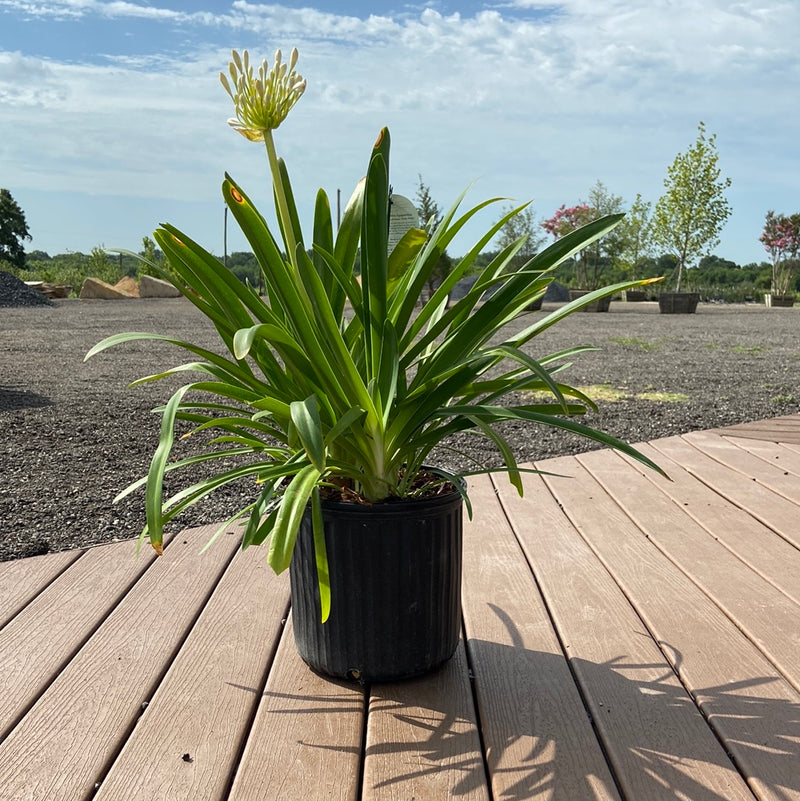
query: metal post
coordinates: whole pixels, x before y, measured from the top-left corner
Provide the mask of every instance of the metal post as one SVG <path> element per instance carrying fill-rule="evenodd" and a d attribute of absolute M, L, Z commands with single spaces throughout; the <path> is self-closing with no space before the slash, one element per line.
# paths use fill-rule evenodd
<path fill-rule="evenodd" d="M 227 269 L 228 264 L 227 251 L 227 223 L 228 209 L 227 204 L 224 208 L 224 215 L 223 238 L 224 261 L 224 265 Z"/>

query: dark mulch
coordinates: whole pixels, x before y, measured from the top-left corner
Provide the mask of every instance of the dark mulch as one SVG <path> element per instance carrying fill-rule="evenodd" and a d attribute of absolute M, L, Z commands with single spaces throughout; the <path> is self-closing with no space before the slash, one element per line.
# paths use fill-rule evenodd
<path fill-rule="evenodd" d="M 41 293 L 30 287 L 22 281 L 6 271 L 0 271 L 0 307 L 24 307 L 52 305 L 52 302 Z"/>
<path fill-rule="evenodd" d="M 131 330 L 168 333 L 214 347 L 214 334 L 188 302 L 181 300 L 59 301 L 54 305 L 5 307 L 0 314 L 2 369 L 0 376 L 0 518 L 4 534 L 0 542 L 0 560 L 135 537 L 144 523 L 142 492 L 112 505 L 114 494 L 145 473 L 157 441 L 159 417 L 151 412 L 179 382 L 158 382 L 128 389 L 128 382 L 188 360 L 171 346 L 142 343 L 127 344 L 82 363 L 85 352 L 105 335 Z M 622 438 L 635 442 L 800 411 L 800 310 L 702 305 L 694 316 L 659 315 L 655 305 L 614 303 L 609 314 L 576 314 L 545 333 L 530 346 L 537 356 L 577 344 L 595 344 L 602 350 L 577 356 L 563 378 L 576 385 L 608 385 L 618 399 L 600 402 L 600 412 L 587 421 Z M 527 425 L 511 425 L 506 428 L 519 458 L 535 460 L 588 450 L 593 443 L 560 432 Z M 183 526 L 224 520 L 252 495 L 252 483 L 226 490 L 178 519 Z M 467 454 L 498 464 L 484 440 L 464 436 L 439 455 L 442 463 L 456 468 L 468 464 Z M 190 453 L 191 441 L 178 444 L 180 453 Z"/>

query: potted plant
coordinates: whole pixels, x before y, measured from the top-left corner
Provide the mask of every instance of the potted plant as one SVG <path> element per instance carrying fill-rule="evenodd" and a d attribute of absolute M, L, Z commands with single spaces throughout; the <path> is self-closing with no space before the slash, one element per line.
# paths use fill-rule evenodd
<path fill-rule="evenodd" d="M 794 303 L 794 291 L 796 277 L 800 264 L 796 258 L 800 249 L 800 214 L 786 215 L 777 215 L 771 210 L 767 212 L 764 228 L 760 240 L 771 257 L 772 269 L 771 292 L 764 297 L 768 307 L 791 307 Z"/>
<path fill-rule="evenodd" d="M 698 128 L 698 136 L 694 144 L 684 153 L 679 153 L 669 168 L 664 182 L 665 192 L 658 200 L 653 213 L 652 234 L 654 243 L 675 256 L 677 263 L 672 291 L 662 293 L 659 297 L 660 313 L 695 313 L 700 294 L 685 289 L 683 285 L 686 270 L 697 259 L 709 254 L 719 243 L 719 235 L 732 210 L 724 194 L 732 182 L 728 177 L 722 180 L 715 143 L 716 135 L 706 136 L 704 123 L 700 121 Z"/>
<path fill-rule="evenodd" d="M 160 440 L 147 475 L 121 494 L 146 485 L 147 538 L 160 554 L 165 523 L 215 490 L 243 477 L 254 480 L 253 498 L 218 529 L 242 521 L 242 548 L 269 542 L 267 561 L 278 573 L 290 567 L 293 617 L 298 652 L 312 667 L 326 673 L 365 680 L 390 679 L 423 673 L 453 655 L 460 632 L 461 511 L 469 503 L 462 476 L 429 464 L 433 449 L 454 434 L 473 431 L 500 452 L 509 481 L 522 493 L 521 472 L 508 442 L 493 425 L 509 419 L 556 427 L 613 446 L 658 470 L 657 466 L 627 444 L 573 419 L 595 405 L 581 392 L 556 377 L 577 347 L 534 359 L 523 346 L 569 314 L 632 283 L 604 288 L 565 306 L 504 339 L 502 329 L 546 291 L 555 267 L 615 226 L 621 215 L 602 219 L 566 235 L 517 270 L 506 270 L 525 238 L 506 245 L 481 272 L 466 296 L 448 306 L 448 294 L 488 243 L 517 211 L 513 209 L 490 227 L 420 307 L 428 276 L 455 235 L 491 200 L 459 213 L 460 197 L 429 237 L 413 228 L 387 253 L 390 136 L 384 128 L 373 146 L 365 178 L 357 185 L 334 236 L 328 199 L 322 190 L 317 195 L 311 240 L 304 239 L 285 163 L 276 155 L 273 134 L 303 92 L 306 83 L 295 71 L 297 52 L 286 64 L 278 51 L 272 69 L 264 60 L 256 76 L 247 55 L 235 53 L 223 84 L 235 103 L 236 116 L 229 124 L 249 139 L 265 143 L 272 179 L 280 239 L 275 237 L 242 188 L 228 175 L 222 185 L 224 200 L 250 243 L 264 275 L 265 297 L 235 278 L 213 255 L 168 223 L 153 234 L 167 260 L 156 272 L 173 283 L 207 318 L 218 333 L 225 355 L 156 334 L 122 333 L 99 342 L 86 357 L 130 340 L 165 340 L 189 352 L 193 360 L 143 380 L 195 371 L 200 378 L 177 389 L 161 410 Z M 217 435 L 200 454 L 168 462 L 177 422 Z M 188 485 L 165 499 L 162 480 L 173 472 L 189 476 Z M 201 462 L 219 465 L 210 477 L 192 480 L 192 469 Z M 528 400 L 544 390 L 551 401 Z"/>

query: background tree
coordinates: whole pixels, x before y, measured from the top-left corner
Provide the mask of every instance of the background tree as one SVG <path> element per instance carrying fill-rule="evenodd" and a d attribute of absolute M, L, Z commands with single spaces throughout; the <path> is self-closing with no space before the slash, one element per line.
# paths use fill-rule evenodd
<path fill-rule="evenodd" d="M 442 216 L 439 206 L 433 198 L 429 187 L 424 183 L 421 174 L 418 177 L 418 186 L 415 200 L 421 226 L 425 229 L 430 238 L 441 221 Z M 427 287 L 428 296 L 432 295 L 453 269 L 454 262 L 445 249 L 440 256 L 435 269 L 431 273 L 427 281 Z"/>
<path fill-rule="evenodd" d="M 696 142 L 684 153 L 679 153 L 670 167 L 664 182 L 666 191 L 657 201 L 653 215 L 653 240 L 657 245 L 674 254 L 677 260 L 677 273 L 676 290 L 680 291 L 683 277 L 687 268 L 696 260 L 707 254 L 719 244 L 719 234 L 732 210 L 723 192 L 732 184 L 730 178 L 721 178 L 715 141 L 716 135 L 706 136 L 704 123 L 700 121 Z"/>
<path fill-rule="evenodd" d="M 24 269 L 26 265 L 25 261 L 24 240 L 31 239 L 24 213 L 7 189 L 0 189 L 0 263 L 5 261 L 17 269 Z"/>
<path fill-rule="evenodd" d="M 147 264 L 138 261 L 137 270 L 138 274 L 155 275 L 155 270 L 149 265 L 161 265 L 163 259 L 163 255 L 152 238 L 145 235 L 142 239 L 142 249 L 139 254 L 144 259 L 149 263 Z"/>
<path fill-rule="evenodd" d="M 594 289 L 599 287 L 606 268 L 618 260 L 623 247 L 623 238 L 618 226 L 589 246 L 586 253 L 590 267 L 588 288 Z M 587 199 L 587 205 L 594 210 L 594 219 L 623 212 L 623 197 L 612 194 L 609 189 L 598 179 L 595 184 L 589 191 Z"/>
<path fill-rule="evenodd" d="M 139 255 L 151 262 L 156 262 L 159 252 L 156 244 L 150 236 L 145 235 L 142 239 L 142 250 Z"/>
<path fill-rule="evenodd" d="M 794 275 L 797 268 L 797 256 L 800 251 L 800 213 L 789 216 L 784 214 L 777 215 L 771 209 L 766 216 L 764 228 L 760 240 L 769 254 L 772 262 L 772 275 L 771 290 L 774 295 L 782 296 L 790 294 L 794 287 Z"/>
<path fill-rule="evenodd" d="M 122 254 L 114 254 L 101 244 L 92 248 L 84 267 L 87 275 L 114 285 L 125 273 Z M 135 263 L 129 259 L 128 264 L 135 276 Z"/>
<path fill-rule="evenodd" d="M 500 231 L 496 239 L 497 248 L 501 250 L 511 245 L 522 237 L 527 235 L 527 239 L 515 256 L 511 260 L 510 265 L 513 270 L 518 270 L 533 257 L 537 254 L 546 240 L 545 236 L 539 232 L 539 227 L 534 217 L 533 209 L 529 205 L 509 219 Z M 502 209 L 500 216 L 502 218 L 512 211 L 513 207 L 509 204 Z"/>
<path fill-rule="evenodd" d="M 542 228 L 557 239 L 598 218 L 597 211 L 584 202 L 572 207 L 567 207 L 563 204 L 558 208 L 551 218 L 544 220 L 541 224 Z M 575 287 L 581 289 L 589 289 L 591 284 L 591 275 L 589 257 L 586 248 L 578 254 L 575 264 Z"/>
<path fill-rule="evenodd" d="M 637 194 L 635 199 L 623 220 L 612 233 L 618 234 L 620 244 L 615 259 L 615 263 L 623 272 L 627 278 L 634 280 L 638 277 L 641 264 L 651 253 L 652 249 L 651 228 L 651 215 L 652 204 L 643 200 L 641 194 Z"/>
<path fill-rule="evenodd" d="M 441 220 L 442 214 L 438 205 L 431 195 L 430 189 L 423 181 L 421 174 L 418 174 L 418 183 L 416 195 L 416 203 L 420 221 L 420 225 L 431 233 L 435 230 Z"/>
<path fill-rule="evenodd" d="M 587 202 L 581 201 L 574 207 L 561 206 L 550 219 L 544 221 L 541 226 L 557 239 L 578 228 L 605 216 L 622 212 L 623 208 L 623 198 L 611 193 L 599 179 L 589 191 Z M 623 246 L 622 237 L 616 228 L 597 241 L 592 243 L 579 253 L 575 262 L 575 288 L 583 290 L 591 290 L 599 287 L 605 270 L 618 259 Z"/>

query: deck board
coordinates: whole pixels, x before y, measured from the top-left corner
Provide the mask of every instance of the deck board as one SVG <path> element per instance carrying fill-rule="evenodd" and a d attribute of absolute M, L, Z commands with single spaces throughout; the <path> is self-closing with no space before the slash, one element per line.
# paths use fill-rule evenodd
<path fill-rule="evenodd" d="M 795 414 L 735 425 L 718 429 L 713 429 L 713 433 L 724 436 L 734 436 L 766 441 L 787 443 L 795 446 L 800 445 L 800 415 Z"/>
<path fill-rule="evenodd" d="M 798 504 L 767 489 L 752 478 L 738 471 L 728 468 L 691 445 L 685 438 L 672 437 L 651 443 L 655 449 L 678 463 L 700 481 L 731 501 L 784 538 L 795 548 L 800 548 L 800 528 L 797 523 L 798 517 Z"/>
<path fill-rule="evenodd" d="M 238 554 L 237 536 L 223 536 L 207 553 L 199 554 L 212 528 L 185 531 L 168 543 L 163 557 L 135 556 L 132 542 L 0 563 L 0 798 L 4 801 L 251 801 L 284 798 L 304 801 L 583 800 L 800 801 L 800 414 L 733 427 L 670 437 L 640 446 L 672 476 L 671 483 L 629 459 L 607 450 L 549 460 L 537 466 L 572 478 L 525 474 L 523 499 L 502 475 L 470 479 L 475 518 L 464 525 L 463 638 L 455 658 L 439 671 L 407 682 L 363 685 L 326 679 L 305 666 L 294 647 L 287 575 L 273 576 L 259 548 Z"/>
<path fill-rule="evenodd" d="M 364 714 L 366 705 L 365 690 L 360 685 L 325 679 L 307 668 L 295 651 L 290 615 L 265 690 L 260 694 L 259 705 L 228 801 L 263 801 L 268 797 L 304 800 L 358 801 Z"/>
<path fill-rule="evenodd" d="M 566 801 L 593 801 L 619 799 L 615 782 L 577 686 L 547 608 L 492 483 L 480 478 L 469 482 L 475 516 L 465 535 L 463 608 L 493 798 L 503 799 L 551 798 Z"/>
<path fill-rule="evenodd" d="M 800 476 L 800 452 L 786 444 L 770 442 L 748 438 L 743 438 L 732 436 L 726 436 L 725 439 L 740 448 L 778 467 L 782 470 L 795 476 Z"/>
<path fill-rule="evenodd" d="M 403 682 L 377 684 L 373 686 L 369 706 L 364 766 L 363 801 L 405 801 L 412 798 L 458 798 L 467 801 L 489 801 L 480 740 L 478 732 L 464 649 L 462 641 L 451 663 L 431 675 Z"/>
<path fill-rule="evenodd" d="M 616 550 L 615 559 L 623 561 L 622 571 L 651 580 L 652 574 L 662 575 L 663 559 L 650 548 L 639 548 L 625 534 L 644 539 L 598 485 L 582 474 L 580 478 L 540 479 L 526 477 L 526 497 L 522 500 L 502 483 L 498 489 L 538 579 L 618 781 L 628 799 L 673 799 L 678 795 L 698 801 L 730 801 L 750 798 L 749 791 L 672 669 L 666 657 L 624 591 L 618 575 L 612 575 L 577 530 L 591 519 L 593 531 Z M 566 476 L 579 475 L 579 462 L 569 458 L 548 461 L 547 468 Z M 577 505 L 576 518 L 570 520 L 561 505 L 568 509 Z M 695 621 L 699 610 L 693 609 L 691 617 Z M 537 515 L 531 516 L 531 499 Z M 678 577 L 668 571 L 670 581 Z"/>
<path fill-rule="evenodd" d="M 698 482 L 679 464 L 670 460 L 650 445 L 645 444 L 639 447 L 645 455 L 658 461 L 670 476 L 670 483 L 659 482 L 661 491 L 670 497 L 673 503 L 699 524 L 712 538 L 796 603 L 800 603 L 800 551 L 766 525 L 750 515 L 735 503 Z M 651 476 L 646 476 L 652 480 L 658 480 Z"/>
<path fill-rule="evenodd" d="M 72 563 L 82 555 L 83 551 L 69 551 L 0 563 L 0 627 L 5 625 L 11 619 L 28 603 L 34 598 L 52 581 Z"/>
<path fill-rule="evenodd" d="M 209 580 L 219 576 L 234 552 L 235 543 L 231 537 L 201 556 L 195 543 L 185 545 L 182 537 L 169 544 L 164 554 L 126 596 L 0 745 L 0 785 L 8 798 L 77 799 L 88 796 L 100 782 L 145 702 L 149 701 L 174 651 L 179 647 L 207 597 Z"/>
<path fill-rule="evenodd" d="M 589 488 L 589 477 L 581 474 L 579 482 L 561 481 L 555 491 L 604 563 L 613 565 L 614 576 L 646 623 L 647 627 L 685 686 L 720 737 L 751 785 L 759 789 L 760 797 L 777 801 L 783 797 L 764 784 L 763 776 L 773 777 L 781 785 L 800 793 L 800 777 L 794 765 L 783 757 L 784 740 L 797 734 L 798 723 L 791 721 L 800 709 L 800 696 L 782 677 L 755 646 L 698 587 L 652 548 L 643 533 L 620 516 L 601 491 L 592 489 L 593 507 L 579 506 L 575 497 Z M 609 512 L 615 525 L 597 526 L 589 522 Z M 734 797 L 732 791 L 719 789 L 719 800 Z M 549 465 L 561 468 L 561 460 L 553 460 Z M 699 755 L 694 746 L 690 753 Z"/>
<path fill-rule="evenodd" d="M 129 543 L 119 543 L 106 549 L 90 548 L 50 585 L 47 593 L 40 594 L 0 632 L 0 740 L 6 734 L 29 703 L 40 695 L 107 615 L 150 564 L 152 558 L 149 553 L 136 560 Z"/>
<path fill-rule="evenodd" d="M 669 497 L 660 491 L 655 483 L 640 480 L 641 471 L 614 454 L 593 452 L 577 459 L 581 464 L 631 518 L 639 530 L 710 599 L 761 651 L 794 687 L 800 691 L 800 607 L 722 546 L 694 521 L 677 509 Z M 673 518 L 673 526 L 664 523 Z M 664 479 L 659 485 L 668 485 Z"/>
<path fill-rule="evenodd" d="M 289 592 L 286 576 L 275 577 L 256 548 L 236 556 L 214 592 L 178 654 L 95 796 L 96 801 L 148 801 L 161 798 L 166 791 L 172 797 L 204 801 L 219 798 L 230 784 L 257 701 L 257 689 L 263 686 L 283 628 L 281 617 L 271 612 L 282 609 L 288 614 Z M 143 766 L 147 766 L 146 793 L 141 785 Z M 257 628 L 260 637 L 251 637 Z M 160 759 L 150 760 L 154 752 Z"/>
<path fill-rule="evenodd" d="M 767 462 L 737 446 L 726 437 L 721 437 L 705 432 L 694 432 L 684 439 L 725 466 L 741 473 L 794 503 L 800 503 L 800 487 L 796 476 L 776 464 Z"/>

